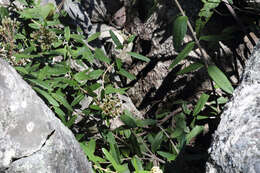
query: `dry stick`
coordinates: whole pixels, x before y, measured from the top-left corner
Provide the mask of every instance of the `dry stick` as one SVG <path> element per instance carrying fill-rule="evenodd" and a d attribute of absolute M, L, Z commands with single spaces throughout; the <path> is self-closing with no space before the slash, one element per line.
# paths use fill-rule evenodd
<path fill-rule="evenodd" d="M 244 25 L 243 24 L 238 18 L 234 10 L 227 0 L 222 0 L 225 4 L 231 14 L 238 24 L 242 29 L 247 38 L 248 38 L 253 46 L 257 45 L 256 44 L 253 38 L 248 34 Z"/>
<path fill-rule="evenodd" d="M 190 31 L 191 32 L 196 44 L 198 47 L 200 51 L 202 56 L 202 60 L 206 68 L 207 70 L 208 68 L 208 60 L 207 56 L 204 51 L 203 51 L 198 39 L 197 39 L 195 31 L 194 31 L 192 26 L 188 18 L 187 23 L 188 27 Z M 183 16 L 186 16 L 184 11 L 178 1 L 179 0 L 174 0 L 175 2 L 175 3 Z M 216 93 L 213 82 L 210 77 L 210 81 L 213 92 L 213 93 L 216 97 Z M 215 98 L 216 106 L 217 106 L 217 110 L 219 110 L 219 106 L 218 103 L 217 98 Z"/>

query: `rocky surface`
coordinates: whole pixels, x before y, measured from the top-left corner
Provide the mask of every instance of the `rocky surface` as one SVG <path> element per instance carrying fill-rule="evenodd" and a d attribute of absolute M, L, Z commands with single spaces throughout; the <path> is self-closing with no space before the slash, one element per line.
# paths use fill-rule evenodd
<path fill-rule="evenodd" d="M 258 43 L 253 54 L 248 61 L 245 68 L 241 85 L 234 91 L 232 100 L 227 104 L 225 109 L 221 116 L 221 121 L 218 128 L 215 132 L 212 145 L 209 151 L 210 153 L 210 158 L 207 164 L 207 173 L 236 173 L 240 172 L 247 173 L 260 173 L 260 100 L 260 43 Z"/>
<path fill-rule="evenodd" d="M 74 173 L 91 173 L 91 167 L 79 145 L 71 131 L 66 127 L 62 123 L 52 112 L 37 95 L 33 90 L 20 76 L 14 69 L 0 58 L 0 139 L 0 172 L 13 173 L 42 173 L 51 172 Z"/>

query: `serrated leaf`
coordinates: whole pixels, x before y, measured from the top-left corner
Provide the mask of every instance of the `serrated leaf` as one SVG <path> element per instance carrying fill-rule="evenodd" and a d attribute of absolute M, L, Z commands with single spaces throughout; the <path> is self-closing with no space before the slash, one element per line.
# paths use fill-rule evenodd
<path fill-rule="evenodd" d="M 67 25 L 67 27 L 65 27 L 64 32 L 64 36 L 67 42 L 68 41 L 70 40 L 70 29 Z"/>
<path fill-rule="evenodd" d="M 123 47 L 122 43 L 120 41 L 117 36 L 116 36 L 112 30 L 109 30 L 110 35 L 112 39 L 116 46 L 116 49 L 122 49 Z"/>
<path fill-rule="evenodd" d="M 49 83 L 36 79 L 26 79 L 36 85 L 42 87 L 40 88 L 46 89 L 52 91 L 53 90 L 49 85 Z"/>
<path fill-rule="evenodd" d="M 167 152 L 161 151 L 157 151 L 158 154 L 163 157 L 167 159 L 168 162 L 175 160 L 177 156 L 178 155 Z"/>
<path fill-rule="evenodd" d="M 78 104 L 85 96 L 84 94 L 80 93 L 76 96 L 78 97 L 75 97 L 71 104 L 71 106 L 74 106 Z"/>
<path fill-rule="evenodd" d="M 232 94 L 234 90 L 230 82 L 225 75 L 219 68 L 214 65 L 210 65 L 208 68 L 208 73 L 209 75 L 216 84 L 224 91 L 230 94 Z"/>
<path fill-rule="evenodd" d="M 66 116 L 64 112 L 58 107 L 55 106 L 53 107 L 55 112 L 64 124 L 66 123 L 66 121 L 65 116 Z"/>
<path fill-rule="evenodd" d="M 19 67 L 15 67 L 16 70 L 20 72 L 25 74 L 29 74 L 29 72 L 25 69 L 27 68 L 21 67 L 17 66 Z"/>
<path fill-rule="evenodd" d="M 59 107 L 59 103 L 48 93 L 46 91 L 39 89 L 41 88 L 34 87 L 32 88 L 36 91 L 45 98 L 46 98 L 49 103 L 54 106 Z"/>
<path fill-rule="evenodd" d="M 67 121 L 65 125 L 69 128 L 74 124 L 77 118 L 76 114 L 75 116 L 74 114 L 69 120 L 70 121 Z"/>
<path fill-rule="evenodd" d="M 89 79 L 89 77 L 86 73 L 86 71 L 81 71 L 83 72 L 79 72 L 74 75 L 73 78 L 80 83 L 81 82 Z"/>
<path fill-rule="evenodd" d="M 124 124 L 131 128 L 133 128 L 137 127 L 136 123 L 134 118 L 129 111 L 125 110 L 123 115 L 120 116 L 120 118 Z"/>
<path fill-rule="evenodd" d="M 194 47 L 195 43 L 193 42 L 189 42 L 191 43 L 188 43 L 185 47 L 178 55 L 173 61 L 169 68 L 171 69 L 173 68 L 180 62 L 187 57 L 190 52 L 191 52 Z"/>
<path fill-rule="evenodd" d="M 187 67 L 183 69 L 176 73 L 177 75 L 181 75 L 184 74 L 198 70 L 203 67 L 203 64 L 199 63 L 195 63 L 191 64 Z"/>
<path fill-rule="evenodd" d="M 104 53 L 102 49 L 96 48 L 95 51 L 95 56 L 94 54 L 95 58 L 99 59 L 99 60 L 104 62 L 110 64 L 110 60 Z"/>
<path fill-rule="evenodd" d="M 162 131 L 158 132 L 153 141 L 151 145 L 151 148 L 154 153 L 158 150 L 156 149 L 159 149 L 161 144 L 163 140 L 163 136 L 164 136 Z"/>
<path fill-rule="evenodd" d="M 90 42 L 96 39 L 100 36 L 101 33 L 99 32 L 97 32 L 91 35 L 87 38 L 87 42 Z"/>
<path fill-rule="evenodd" d="M 127 54 L 128 54 L 132 57 L 143 61 L 146 62 L 150 62 L 150 59 L 144 56 L 134 52 L 127 52 Z"/>
<path fill-rule="evenodd" d="M 200 96 L 200 97 L 195 107 L 193 112 L 193 116 L 195 116 L 202 110 L 206 103 L 209 97 L 210 96 L 204 93 Z"/>
<path fill-rule="evenodd" d="M 186 16 L 179 16 L 179 18 L 178 16 L 174 22 L 173 27 L 173 44 L 175 49 L 178 50 L 179 50 L 183 41 L 185 34 L 186 36 L 187 29 L 187 25 L 188 17 Z"/>
<path fill-rule="evenodd" d="M 128 88 L 115 88 L 111 85 L 107 85 L 109 86 L 106 86 L 105 90 L 105 94 L 110 94 L 114 93 L 125 94 L 125 90 Z"/>
<path fill-rule="evenodd" d="M 121 68 L 117 73 L 121 75 L 130 79 L 131 80 L 135 80 L 136 78 L 134 75 L 125 70 L 126 69 Z"/>
<path fill-rule="evenodd" d="M 193 138 L 200 134 L 204 129 L 204 128 L 205 127 L 201 126 L 196 125 L 191 131 L 190 133 L 186 135 L 186 144 L 188 144 L 192 138 Z"/>
<path fill-rule="evenodd" d="M 102 75 L 104 71 L 100 69 L 96 70 L 95 70 L 89 73 L 88 73 L 87 77 L 88 75 L 88 80 L 92 80 L 97 79 Z"/>
<path fill-rule="evenodd" d="M 56 99 L 56 100 L 70 111 L 73 112 L 73 108 L 71 106 L 63 96 L 59 93 L 51 93 L 51 96 Z"/>

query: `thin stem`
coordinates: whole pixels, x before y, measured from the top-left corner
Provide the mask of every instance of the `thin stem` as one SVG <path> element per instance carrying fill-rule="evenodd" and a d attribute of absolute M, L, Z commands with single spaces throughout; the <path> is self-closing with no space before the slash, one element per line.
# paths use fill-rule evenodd
<path fill-rule="evenodd" d="M 202 60 L 207 70 L 208 68 L 208 60 L 209 58 L 203 50 L 201 45 L 200 45 L 199 41 L 196 36 L 196 34 L 191 24 L 188 19 L 187 24 L 189 29 L 192 34 L 193 37 L 197 46 L 198 46 L 199 50 L 200 51 L 202 56 Z M 179 0 L 174 0 L 175 2 L 175 3 L 183 16 L 186 16 L 184 11 L 178 1 Z M 212 79 L 210 77 L 210 81 L 214 96 L 216 96 L 216 93 Z M 218 109 L 219 109 L 217 98 L 215 98 L 216 105 Z"/>

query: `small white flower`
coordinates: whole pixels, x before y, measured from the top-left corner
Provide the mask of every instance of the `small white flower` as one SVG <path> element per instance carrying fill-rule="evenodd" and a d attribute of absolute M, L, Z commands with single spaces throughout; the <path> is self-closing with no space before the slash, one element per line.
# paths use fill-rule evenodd
<path fill-rule="evenodd" d="M 161 169 L 157 166 L 154 166 L 151 170 L 150 172 L 153 173 L 163 173 Z"/>

